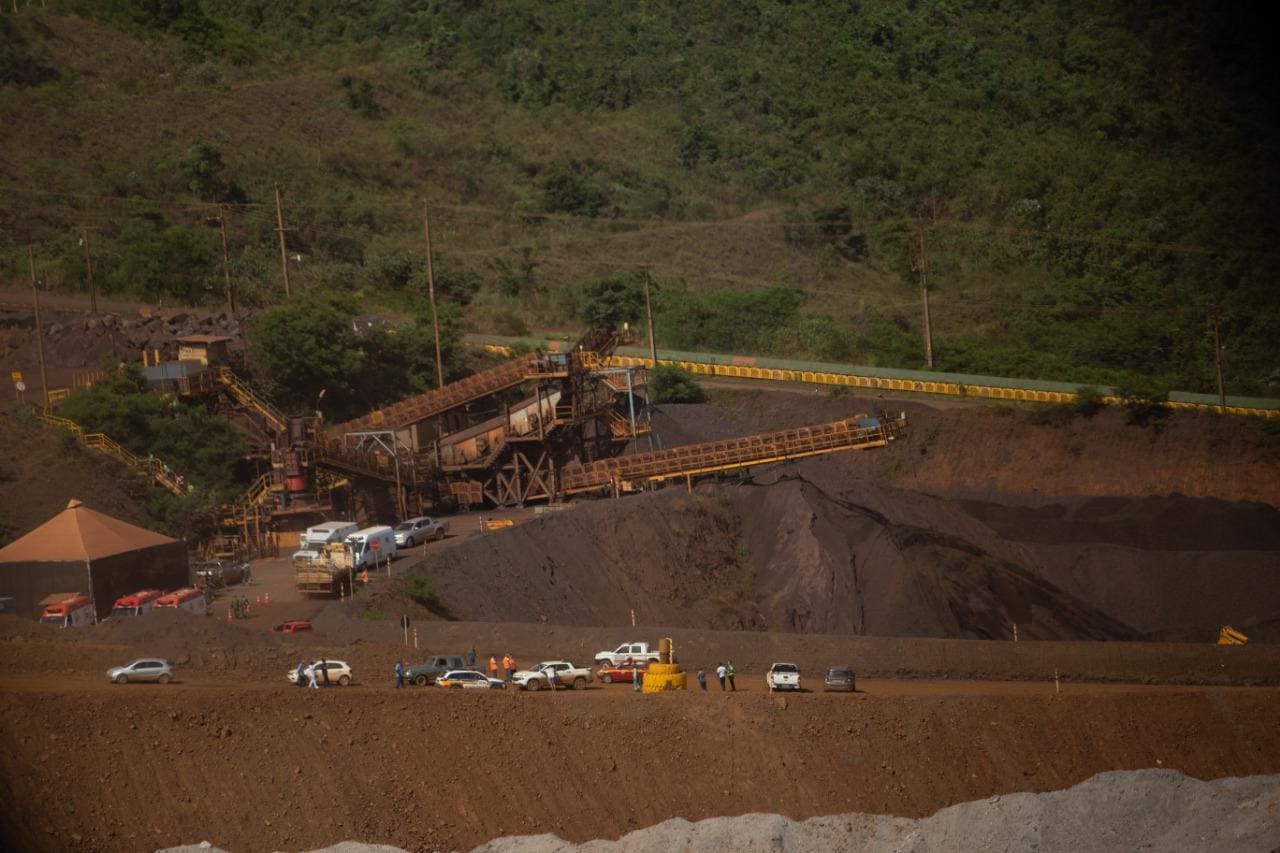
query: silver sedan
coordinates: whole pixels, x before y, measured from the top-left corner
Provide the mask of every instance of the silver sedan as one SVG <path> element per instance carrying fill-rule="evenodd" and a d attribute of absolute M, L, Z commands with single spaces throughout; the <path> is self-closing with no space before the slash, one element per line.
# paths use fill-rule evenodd
<path fill-rule="evenodd" d="M 109 669 L 106 674 L 109 681 L 118 684 L 125 684 L 131 682 L 155 682 L 161 684 L 167 684 L 174 676 L 172 667 L 168 661 L 157 659 L 139 659 L 125 665 Z"/>

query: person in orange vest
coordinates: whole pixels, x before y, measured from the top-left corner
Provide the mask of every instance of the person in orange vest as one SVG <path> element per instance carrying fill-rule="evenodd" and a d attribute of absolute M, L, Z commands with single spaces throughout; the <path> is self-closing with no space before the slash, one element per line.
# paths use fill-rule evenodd
<path fill-rule="evenodd" d="M 491 655 L 488 665 L 489 673 L 490 678 L 498 679 L 498 662 L 495 656 Z"/>
<path fill-rule="evenodd" d="M 513 660 L 509 654 L 504 654 L 502 661 L 502 666 L 506 677 L 505 679 L 509 684 L 514 673 Z"/>

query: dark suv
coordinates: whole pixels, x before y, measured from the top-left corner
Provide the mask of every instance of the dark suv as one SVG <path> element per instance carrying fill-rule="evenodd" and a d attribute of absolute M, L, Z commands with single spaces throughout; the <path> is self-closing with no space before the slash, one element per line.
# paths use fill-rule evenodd
<path fill-rule="evenodd" d="M 856 692 L 856 675 L 853 669 L 848 667 L 833 667 L 826 670 L 824 677 L 824 691 L 833 691 Z"/>
<path fill-rule="evenodd" d="M 424 663 L 407 667 L 404 674 L 406 680 L 418 686 L 433 685 L 438 677 L 451 670 L 464 670 L 472 668 L 467 665 L 465 657 L 461 655 L 437 655 L 429 658 Z"/>

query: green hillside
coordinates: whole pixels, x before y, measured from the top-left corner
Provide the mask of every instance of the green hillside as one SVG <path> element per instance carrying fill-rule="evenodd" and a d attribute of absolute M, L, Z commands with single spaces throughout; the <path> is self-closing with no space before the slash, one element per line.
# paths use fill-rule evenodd
<path fill-rule="evenodd" d="M 220 210 L 224 216 L 233 284 L 241 304 L 267 306 L 284 298 L 273 187 L 281 187 L 293 295 L 336 292 L 350 310 L 420 314 L 426 279 L 422 210 L 430 209 L 435 281 L 452 328 L 503 333 L 579 328 L 598 316 L 639 319 L 644 270 L 656 286 L 660 345 L 908 367 L 924 366 L 921 248 L 930 292 L 935 362 L 938 369 L 1154 388 L 1214 391 L 1213 320 L 1220 328 L 1229 393 L 1280 394 L 1274 164 L 1280 135 L 1269 54 L 1248 5 L 1193 2 L 782 2 L 480 2 L 476 0 L 254 0 L 55 0 L 0 15 L 0 277 L 24 283 L 30 242 L 50 287 L 86 288 L 82 227 L 88 226 L 98 288 L 174 304 L 224 301 Z M 425 346 L 399 359 L 420 380 Z"/>

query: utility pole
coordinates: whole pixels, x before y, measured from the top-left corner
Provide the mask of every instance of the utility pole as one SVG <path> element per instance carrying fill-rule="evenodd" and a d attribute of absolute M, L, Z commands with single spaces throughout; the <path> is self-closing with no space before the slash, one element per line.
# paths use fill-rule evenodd
<path fill-rule="evenodd" d="M 924 221 L 923 216 L 918 219 L 919 266 L 923 305 L 924 321 L 924 338 L 926 353 L 926 361 L 929 368 L 934 366 L 930 312 L 929 295 L 927 284 L 927 260 L 925 244 L 925 234 Z"/>
<path fill-rule="evenodd" d="M 1226 403 L 1222 365 L 1222 352 L 1220 340 L 1218 317 L 1215 315 L 1213 319 L 1213 327 L 1215 354 L 1215 361 L 1220 410 L 1222 414 L 1226 414 Z"/>
<path fill-rule="evenodd" d="M 656 371 L 657 363 L 655 338 L 650 289 L 650 277 L 649 272 L 646 268 L 644 276 L 646 310 L 650 356 L 654 368 Z"/>
<path fill-rule="evenodd" d="M 438 387 L 444 387 L 440 335 L 437 310 L 434 291 L 432 252 L 428 211 L 425 201 L 423 206 L 424 226 L 424 234 L 426 245 L 426 252 L 429 302 L 431 311 L 435 347 Z"/>
<path fill-rule="evenodd" d="M 91 228 L 81 225 L 82 243 L 84 247 L 87 279 L 91 300 L 91 315 L 96 316 L 98 312 L 96 297 L 96 288 L 94 283 L 92 262 L 91 255 Z"/>
<path fill-rule="evenodd" d="M 38 293 L 36 271 L 34 260 L 33 247 L 29 243 L 28 248 L 31 282 L 36 326 L 38 355 L 43 397 L 44 401 L 43 410 L 46 415 L 50 410 L 48 385 L 44 352 L 42 326 Z"/>
<path fill-rule="evenodd" d="M 283 275 L 284 287 L 286 298 L 290 297 L 290 285 L 287 252 L 281 202 L 280 187 L 278 182 L 274 184 L 275 194 L 275 200 L 278 224 L 278 229 Z"/>
<path fill-rule="evenodd" d="M 229 265 L 228 247 L 225 220 L 225 206 L 219 204 L 218 211 L 218 217 L 221 235 L 222 254 L 224 270 L 225 290 L 229 314 L 234 316 L 235 304 Z"/>

